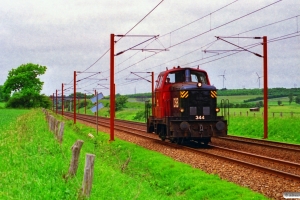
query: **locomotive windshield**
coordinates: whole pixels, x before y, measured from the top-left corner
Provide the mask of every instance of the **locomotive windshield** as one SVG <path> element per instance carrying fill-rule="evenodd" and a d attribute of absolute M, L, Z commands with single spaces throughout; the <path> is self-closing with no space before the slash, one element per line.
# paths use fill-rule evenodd
<path fill-rule="evenodd" d="M 192 82 L 205 84 L 209 84 L 208 80 L 207 75 L 204 71 L 189 69 L 191 68 L 182 68 L 184 69 L 177 70 L 177 69 L 164 72 L 160 73 L 157 80 L 156 81 L 156 88 L 160 88 L 163 87 L 164 83 L 167 82 L 173 84 L 173 83 Z"/>
<path fill-rule="evenodd" d="M 207 78 L 205 73 L 188 69 L 180 71 L 172 72 L 171 71 L 168 75 L 168 78 L 170 78 L 170 82 L 172 83 L 187 82 L 200 82 L 206 84 L 207 84 Z"/>

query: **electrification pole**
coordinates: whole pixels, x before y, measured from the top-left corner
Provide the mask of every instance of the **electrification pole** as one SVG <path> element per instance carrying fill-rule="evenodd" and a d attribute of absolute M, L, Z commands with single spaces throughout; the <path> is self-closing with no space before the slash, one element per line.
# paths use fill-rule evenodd
<path fill-rule="evenodd" d="M 264 139 L 267 139 L 268 137 L 268 75 L 267 58 L 267 36 L 263 36 L 263 62 L 264 80 Z"/>
<path fill-rule="evenodd" d="M 74 71 L 74 92 L 73 96 L 74 95 L 73 99 L 73 103 L 74 105 L 73 104 L 74 108 L 73 106 L 74 120 L 74 124 L 76 124 L 76 71 Z"/>
<path fill-rule="evenodd" d="M 58 110 L 57 104 L 58 104 L 57 98 L 58 99 L 57 95 L 58 91 L 56 89 L 56 115 Z"/>
<path fill-rule="evenodd" d="M 64 92 L 63 94 L 64 90 L 64 85 L 62 82 L 62 116 L 64 116 Z"/>
<path fill-rule="evenodd" d="M 114 127 L 115 109 L 115 91 L 114 74 L 114 34 L 111 34 L 110 37 L 110 141 L 114 141 Z"/>

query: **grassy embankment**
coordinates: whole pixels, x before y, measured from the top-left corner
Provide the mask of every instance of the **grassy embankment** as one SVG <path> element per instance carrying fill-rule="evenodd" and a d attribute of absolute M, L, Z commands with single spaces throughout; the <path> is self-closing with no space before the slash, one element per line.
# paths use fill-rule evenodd
<path fill-rule="evenodd" d="M 0 155 L 0 199 L 77 199 L 82 182 L 85 154 L 92 153 L 96 155 L 93 185 L 90 199 L 190 199 L 265 199 L 262 195 L 253 192 L 246 188 L 240 187 L 222 180 L 216 175 L 208 175 L 203 172 L 188 165 L 177 162 L 159 153 L 150 151 L 136 145 L 116 139 L 116 142 L 108 143 L 109 138 L 107 134 L 101 133 L 92 140 L 87 137 L 87 133 L 95 133 L 94 129 L 78 124 L 74 126 L 71 121 L 65 123 L 64 142 L 60 145 L 49 130 L 41 110 L 29 110 L 31 111 L 0 109 L 0 144 L 1 148 Z M 65 179 L 71 157 L 71 147 L 77 139 L 83 139 L 84 143 L 81 152 L 77 175 L 73 178 Z"/>

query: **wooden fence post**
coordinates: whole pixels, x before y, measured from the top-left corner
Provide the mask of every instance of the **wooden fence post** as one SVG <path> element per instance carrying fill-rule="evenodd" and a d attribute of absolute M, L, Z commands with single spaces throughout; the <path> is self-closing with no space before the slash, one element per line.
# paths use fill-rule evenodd
<path fill-rule="evenodd" d="M 53 131 L 53 124 L 54 118 L 51 114 L 50 123 L 50 131 Z"/>
<path fill-rule="evenodd" d="M 55 129 L 56 119 L 53 115 L 52 118 L 52 123 L 51 127 L 53 128 L 51 130 L 54 134 Z"/>
<path fill-rule="evenodd" d="M 73 145 L 71 148 L 72 152 L 72 159 L 70 165 L 69 171 L 69 175 L 74 176 L 76 174 L 78 166 L 78 162 L 81 148 L 84 142 L 85 141 L 79 140 L 77 140 Z"/>
<path fill-rule="evenodd" d="M 58 134 L 58 140 L 60 144 L 62 143 L 64 130 L 64 122 L 60 122 L 60 126 Z"/>
<path fill-rule="evenodd" d="M 56 119 L 55 118 L 54 130 L 54 134 L 57 139 L 58 134 L 59 126 L 60 121 Z"/>
<path fill-rule="evenodd" d="M 49 124 L 49 120 L 50 116 L 48 112 L 47 111 L 46 119 L 48 124 Z"/>
<path fill-rule="evenodd" d="M 48 118 L 48 122 L 49 130 L 51 130 L 51 115 L 49 115 Z"/>
<path fill-rule="evenodd" d="M 85 168 L 84 171 L 84 177 L 82 185 L 82 195 L 89 197 L 90 195 L 91 190 L 92 186 L 93 177 L 94 163 L 95 155 L 91 154 L 86 154 Z"/>

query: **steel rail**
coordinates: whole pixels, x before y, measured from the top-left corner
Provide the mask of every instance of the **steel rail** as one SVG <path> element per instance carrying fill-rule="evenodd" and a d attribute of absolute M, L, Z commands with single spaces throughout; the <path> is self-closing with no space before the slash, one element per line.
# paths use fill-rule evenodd
<path fill-rule="evenodd" d="M 285 143 L 273 141 L 268 141 L 260 139 L 246 138 L 248 137 L 233 136 L 229 135 L 225 137 L 216 137 L 223 140 L 228 140 L 236 142 L 248 144 L 253 145 L 258 145 L 275 148 L 279 148 L 285 150 L 294 151 L 300 153 L 300 145 L 295 144 Z"/>
<path fill-rule="evenodd" d="M 267 147 L 280 149 L 285 150 L 293 151 L 298 152 L 300 153 L 300 145 L 295 144 L 285 143 L 280 142 L 272 141 L 261 139 L 257 139 L 239 136 L 236 136 L 228 135 L 225 137 L 216 137 L 216 138 L 224 140 L 228 140 L 242 143 L 246 144 L 255 145 L 265 146 Z M 115 119 L 116 122 L 118 122 L 136 125 L 143 127 L 144 126 L 145 128 L 146 124 L 142 122 L 127 121 L 129 120 L 127 120 Z M 99 116 L 99 120 L 109 120 L 109 118 Z M 83 115 L 85 114 L 81 114 L 77 113 L 79 115 Z M 88 115 L 86 116 L 90 116 L 92 115 Z M 68 112 L 63 112 L 66 113 Z M 96 116 L 91 116 L 94 117 Z"/>
<path fill-rule="evenodd" d="M 210 156 L 227 161 L 242 165 L 248 167 L 257 169 L 265 172 L 294 180 L 300 181 L 300 176 L 298 175 L 270 168 L 259 165 L 229 157 L 215 154 L 210 151 L 206 151 L 199 149 L 192 148 L 175 144 L 162 141 L 155 137 L 148 137 L 153 134 L 145 134 L 145 130 L 143 130 L 123 125 L 115 124 L 115 130 L 127 133 L 135 136 L 142 137 L 160 144 L 169 146 L 173 148 L 187 150 L 196 153 L 204 154 Z M 255 157 L 287 165 L 300 168 L 299 164 L 275 159 L 248 153 L 230 149 L 211 145 L 212 147 L 217 148 L 228 151 Z M 77 115 L 78 120 L 82 120 L 91 123 L 95 123 L 94 116 L 79 114 L 81 115 Z M 109 123 L 104 124 L 99 125 L 104 127 L 109 128 Z M 120 122 L 124 123 L 124 120 L 117 120 Z M 136 131 L 140 132 L 139 134 L 132 131 Z M 109 118 L 101 118 L 104 119 L 109 120 Z M 69 114 L 70 118 L 73 114 Z"/>

